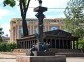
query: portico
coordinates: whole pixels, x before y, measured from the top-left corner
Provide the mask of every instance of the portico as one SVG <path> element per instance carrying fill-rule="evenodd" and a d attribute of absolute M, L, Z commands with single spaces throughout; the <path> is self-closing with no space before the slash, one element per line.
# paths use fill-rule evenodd
<path fill-rule="evenodd" d="M 79 37 L 75 37 L 73 36 L 69 33 L 62 30 L 57 29 L 59 30 L 48 31 L 43 33 L 43 39 L 45 43 L 50 45 L 49 48 L 53 48 L 62 49 L 78 49 L 78 44 L 77 46 L 78 40 L 77 42 L 78 38 Z M 33 46 L 32 45 L 37 43 L 38 42 L 37 39 L 36 35 L 31 35 L 29 36 L 24 38 L 18 39 L 17 40 L 17 48 L 24 49 L 29 49 Z"/>

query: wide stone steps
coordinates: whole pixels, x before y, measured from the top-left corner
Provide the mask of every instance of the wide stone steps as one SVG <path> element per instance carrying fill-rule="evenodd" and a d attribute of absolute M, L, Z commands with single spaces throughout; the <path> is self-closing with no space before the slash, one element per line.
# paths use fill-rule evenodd
<path fill-rule="evenodd" d="M 79 49 L 59 49 L 53 48 L 49 50 L 52 51 L 56 53 L 76 53 L 74 52 L 78 53 L 81 53 L 81 50 Z"/>
<path fill-rule="evenodd" d="M 84 57 L 84 53 L 79 49 L 52 49 L 49 51 L 53 51 L 55 54 L 56 55 L 66 55 L 68 57 Z"/>
<path fill-rule="evenodd" d="M 84 57 L 84 53 L 80 52 L 82 51 L 78 49 L 50 49 L 50 51 L 44 52 L 37 52 L 39 57 L 39 55 L 42 56 L 49 56 L 62 55 L 66 55 L 68 57 Z M 12 52 L 21 53 L 30 53 L 28 51 L 31 49 L 16 49 Z"/>
<path fill-rule="evenodd" d="M 65 55 L 67 57 L 84 57 L 84 53 L 55 53 L 55 55 Z"/>

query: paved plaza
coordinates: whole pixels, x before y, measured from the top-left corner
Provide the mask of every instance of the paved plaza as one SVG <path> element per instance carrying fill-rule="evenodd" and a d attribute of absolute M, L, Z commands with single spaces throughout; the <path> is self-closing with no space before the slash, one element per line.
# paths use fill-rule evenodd
<path fill-rule="evenodd" d="M 67 57 L 66 60 L 66 62 L 84 62 L 84 57 Z"/>
<path fill-rule="evenodd" d="M 16 62 L 16 59 L 0 59 L 0 62 Z"/>
<path fill-rule="evenodd" d="M 0 53 L 0 62 L 16 62 L 16 56 L 15 55 L 3 54 Z M 67 57 L 66 60 L 66 62 L 84 62 L 84 57 Z"/>

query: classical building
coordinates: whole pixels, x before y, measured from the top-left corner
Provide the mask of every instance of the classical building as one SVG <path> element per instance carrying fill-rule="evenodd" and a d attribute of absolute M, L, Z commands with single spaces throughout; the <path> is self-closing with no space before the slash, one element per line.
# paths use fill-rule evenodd
<path fill-rule="evenodd" d="M 50 44 L 50 48 L 63 49 L 78 49 L 78 40 L 77 42 L 78 38 L 79 37 L 72 36 L 72 34 L 67 32 L 63 30 L 62 29 L 62 28 L 64 24 L 63 19 L 57 18 L 55 19 L 44 19 L 44 28 L 43 37 L 43 41 L 48 44 Z M 17 48 L 22 49 L 30 49 L 31 48 L 33 44 L 37 44 L 38 40 L 37 36 L 38 32 L 38 20 L 36 19 L 27 19 L 27 23 L 29 32 L 29 36 L 27 37 L 25 37 L 23 38 L 22 32 L 23 34 L 22 29 L 22 22 L 20 18 L 13 18 L 10 23 L 10 41 L 15 42 L 13 41 L 17 41 Z"/>
<path fill-rule="evenodd" d="M 57 30 L 47 31 L 43 33 L 43 42 L 50 45 L 49 47 L 51 48 L 62 49 L 78 49 L 78 37 L 72 36 L 72 34 L 62 30 L 58 29 Z M 17 48 L 22 49 L 28 49 L 32 48 L 32 45 L 36 45 L 38 43 L 38 39 L 36 35 L 32 34 L 34 35 L 30 35 L 30 36 L 19 39 L 17 39 Z"/>
<path fill-rule="evenodd" d="M 23 19 L 19 18 L 13 18 L 10 23 L 10 41 L 13 42 L 17 40 L 15 39 L 19 39 L 23 36 L 22 33 L 23 33 L 22 30 L 22 21 L 21 20 Z M 57 18 L 55 19 L 44 19 L 44 32 L 53 30 L 62 29 L 63 24 L 64 26 L 63 19 L 64 18 Z M 29 32 L 29 36 L 30 35 L 37 33 L 38 33 L 38 20 L 37 19 L 29 18 L 28 17 L 27 22 Z"/>

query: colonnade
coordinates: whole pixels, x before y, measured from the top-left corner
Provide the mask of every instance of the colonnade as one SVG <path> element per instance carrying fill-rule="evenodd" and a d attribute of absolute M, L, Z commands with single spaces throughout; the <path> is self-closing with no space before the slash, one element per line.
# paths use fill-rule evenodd
<path fill-rule="evenodd" d="M 78 47 L 78 45 L 75 45 L 79 42 L 70 40 L 62 39 L 56 39 L 50 38 L 52 39 L 44 39 L 44 42 L 50 45 L 49 47 L 51 48 L 64 49 L 77 49 Z M 17 48 L 26 49 L 28 49 L 32 47 L 32 45 L 37 43 L 37 40 L 36 39 L 32 39 L 30 40 L 23 40 L 17 41 Z"/>
<path fill-rule="evenodd" d="M 17 41 L 17 48 L 26 49 L 28 49 L 32 47 L 32 45 L 37 43 L 37 40 L 31 40 L 33 41 L 29 40 L 31 41 Z"/>
<path fill-rule="evenodd" d="M 77 49 L 78 47 L 79 46 L 75 44 L 77 44 L 77 41 L 68 40 L 64 39 L 44 39 L 44 42 L 50 44 L 50 48 L 65 49 Z"/>

